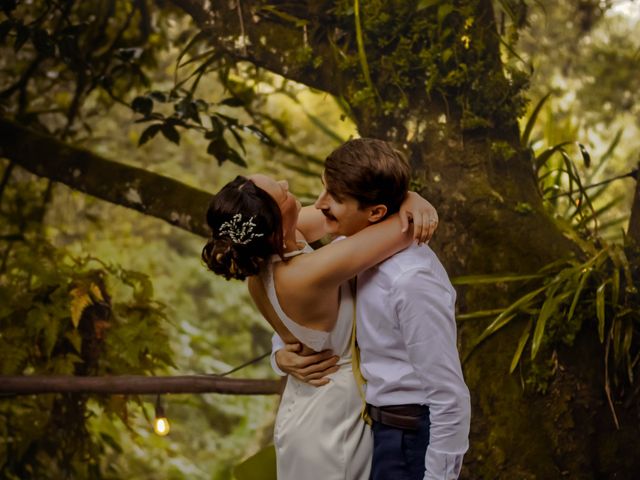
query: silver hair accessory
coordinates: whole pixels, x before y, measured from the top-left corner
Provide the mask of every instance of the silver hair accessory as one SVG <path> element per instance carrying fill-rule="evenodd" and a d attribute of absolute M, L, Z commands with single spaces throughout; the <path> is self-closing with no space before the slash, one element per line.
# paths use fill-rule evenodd
<path fill-rule="evenodd" d="M 232 220 L 222 223 L 219 230 L 219 235 L 228 235 L 231 239 L 233 243 L 238 244 L 245 245 L 251 242 L 255 238 L 265 236 L 261 233 L 256 233 L 253 231 L 256 224 L 253 222 L 254 216 L 251 217 L 243 222 L 242 213 L 238 213 L 233 216 Z"/>

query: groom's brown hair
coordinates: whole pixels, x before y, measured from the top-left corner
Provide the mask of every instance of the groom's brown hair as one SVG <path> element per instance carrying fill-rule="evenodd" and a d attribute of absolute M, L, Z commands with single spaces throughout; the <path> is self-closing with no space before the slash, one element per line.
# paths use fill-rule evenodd
<path fill-rule="evenodd" d="M 331 153 L 325 160 L 324 180 L 327 192 L 339 201 L 347 196 L 357 199 L 360 208 L 381 204 L 387 206 L 387 215 L 397 212 L 405 197 L 408 189 L 410 176 L 410 168 L 403 154 L 389 143 L 382 140 L 367 138 L 361 138 L 348 141 Z"/>

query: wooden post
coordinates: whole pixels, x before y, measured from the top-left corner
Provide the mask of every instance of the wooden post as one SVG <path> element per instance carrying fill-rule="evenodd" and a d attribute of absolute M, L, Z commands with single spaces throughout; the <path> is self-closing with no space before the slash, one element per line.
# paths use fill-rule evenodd
<path fill-rule="evenodd" d="M 54 393 L 142 394 L 195 393 L 209 393 L 247 395 L 268 395 L 279 394 L 281 390 L 281 381 L 277 380 L 257 379 L 234 379 L 209 375 L 167 376 L 163 377 L 147 376 L 119 376 L 89 377 L 52 375 L 50 376 L 0 376 L 0 394 L 17 395 L 24 395 Z"/>

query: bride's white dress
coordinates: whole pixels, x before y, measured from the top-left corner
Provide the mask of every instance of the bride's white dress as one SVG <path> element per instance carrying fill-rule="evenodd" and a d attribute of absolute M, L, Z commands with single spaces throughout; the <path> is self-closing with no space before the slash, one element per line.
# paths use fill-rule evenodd
<path fill-rule="evenodd" d="M 353 374 L 351 361 L 350 342 L 354 312 L 353 297 L 347 282 L 340 287 L 340 304 L 335 328 L 330 332 L 322 332 L 304 327 L 296 323 L 285 314 L 278 301 L 273 280 L 273 271 L 271 263 L 262 275 L 266 291 L 273 308 L 284 324 L 296 338 L 316 351 L 330 349 L 340 356 L 338 371 L 330 376 L 330 383 L 320 387 L 310 386 L 289 375 L 277 415 L 274 434 L 277 462 L 277 479 L 282 480 L 368 480 L 370 470 L 373 442 L 370 429 L 360 417 L 362 402 Z M 289 254 L 307 253 L 313 250 L 308 245 L 303 250 Z M 276 255 L 272 263 L 281 260 Z"/>

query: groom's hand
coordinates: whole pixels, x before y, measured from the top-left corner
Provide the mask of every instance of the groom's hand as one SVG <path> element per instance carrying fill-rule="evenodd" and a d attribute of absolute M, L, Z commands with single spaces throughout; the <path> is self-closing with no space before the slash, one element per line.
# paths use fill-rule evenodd
<path fill-rule="evenodd" d="M 278 366 L 282 371 L 293 376 L 299 380 L 317 387 L 327 384 L 329 380 L 327 376 L 337 371 L 340 368 L 336 364 L 339 358 L 330 350 L 326 350 L 316 353 L 313 352 L 308 354 L 304 352 L 300 343 L 294 344 L 286 344 L 284 348 L 276 352 L 275 359 Z"/>

